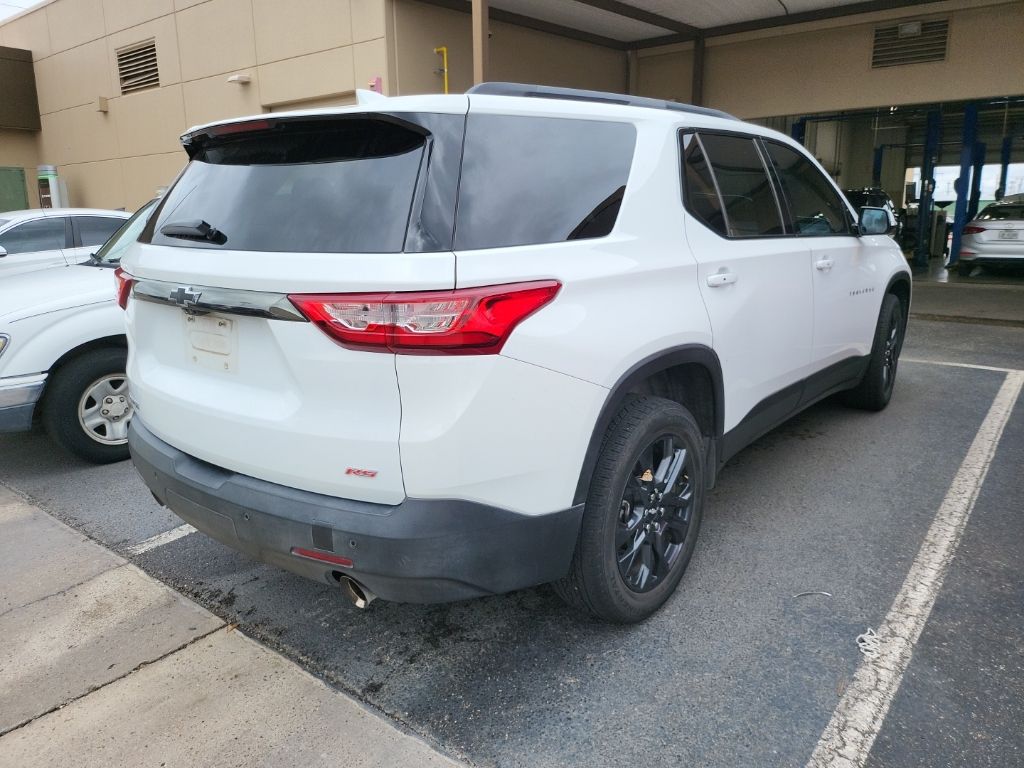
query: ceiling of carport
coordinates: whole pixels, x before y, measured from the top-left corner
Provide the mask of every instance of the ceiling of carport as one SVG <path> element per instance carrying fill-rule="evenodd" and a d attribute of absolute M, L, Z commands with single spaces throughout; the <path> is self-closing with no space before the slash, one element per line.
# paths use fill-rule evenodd
<path fill-rule="evenodd" d="M 748 30 L 924 4 L 933 0 L 604 0 L 490 0 L 492 19 L 534 22 L 551 26 L 551 31 L 564 33 L 575 31 L 585 38 L 622 48 L 639 47 Z M 457 0 L 426 0 L 445 6 L 468 5 Z"/>

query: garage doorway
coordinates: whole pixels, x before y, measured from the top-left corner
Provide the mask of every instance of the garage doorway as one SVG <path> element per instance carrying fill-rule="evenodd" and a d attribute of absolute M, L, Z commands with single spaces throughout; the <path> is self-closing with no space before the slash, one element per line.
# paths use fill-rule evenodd
<path fill-rule="evenodd" d="M 19 167 L 0 167 L 0 212 L 15 210 L 20 210 L 28 208 L 28 200 L 27 196 L 24 169 Z"/>

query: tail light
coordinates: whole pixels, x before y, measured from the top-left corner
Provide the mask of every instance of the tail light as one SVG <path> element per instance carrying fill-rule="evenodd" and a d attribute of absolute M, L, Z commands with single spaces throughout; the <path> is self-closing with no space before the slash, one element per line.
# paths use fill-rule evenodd
<path fill-rule="evenodd" d="M 984 227 L 970 225 L 963 227 L 962 233 L 972 235 L 981 233 L 986 231 Z"/>
<path fill-rule="evenodd" d="M 534 282 L 442 291 L 400 293 L 291 295 L 290 299 L 300 312 L 333 339 L 344 346 L 357 349 L 402 354 L 497 354 L 515 327 L 530 315 L 551 301 L 562 286 L 556 281 Z"/>
<path fill-rule="evenodd" d="M 131 290 L 135 282 L 135 278 L 118 266 L 114 272 L 116 283 L 116 297 L 119 308 L 126 309 Z"/>

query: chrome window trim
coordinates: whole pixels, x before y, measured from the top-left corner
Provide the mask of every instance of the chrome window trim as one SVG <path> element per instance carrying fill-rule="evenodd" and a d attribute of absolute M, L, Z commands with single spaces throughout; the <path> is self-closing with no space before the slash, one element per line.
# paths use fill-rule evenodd
<path fill-rule="evenodd" d="M 137 300 L 172 306 L 194 314 L 218 313 L 256 317 L 275 320 L 309 322 L 293 305 L 286 294 L 235 289 L 218 288 L 144 279 L 134 282 L 131 295 Z M 200 295 L 195 302 L 184 303 L 175 299 L 173 294 L 180 289 L 186 289 Z"/>

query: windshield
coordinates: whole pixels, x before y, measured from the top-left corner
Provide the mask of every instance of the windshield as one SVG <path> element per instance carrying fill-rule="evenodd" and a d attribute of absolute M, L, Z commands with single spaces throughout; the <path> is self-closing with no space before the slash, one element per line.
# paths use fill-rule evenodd
<path fill-rule="evenodd" d="M 119 263 L 126 249 L 136 241 L 148 218 L 149 213 L 159 200 L 155 199 L 148 202 L 138 209 L 100 248 L 95 255 L 95 263 L 114 266 Z"/>
<path fill-rule="evenodd" d="M 997 204 L 988 206 L 978 217 L 978 220 L 1015 220 L 1024 219 L 1024 205 L 1015 205 Z"/>

